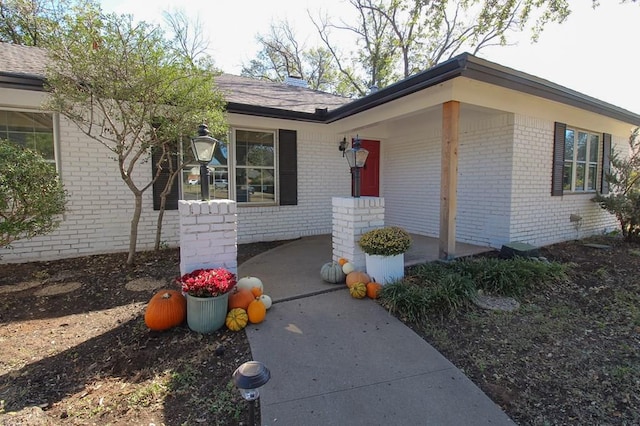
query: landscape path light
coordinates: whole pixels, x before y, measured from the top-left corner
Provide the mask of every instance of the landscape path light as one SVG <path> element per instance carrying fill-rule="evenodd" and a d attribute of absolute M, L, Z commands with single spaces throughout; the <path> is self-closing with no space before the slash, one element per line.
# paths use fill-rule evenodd
<path fill-rule="evenodd" d="M 254 417 L 255 401 L 259 399 L 259 388 L 266 384 L 270 378 L 270 371 L 264 364 L 258 361 L 248 361 L 239 366 L 235 371 L 232 376 L 233 383 L 238 389 L 243 398 L 249 402 L 249 425 L 254 426 L 255 424 Z"/>

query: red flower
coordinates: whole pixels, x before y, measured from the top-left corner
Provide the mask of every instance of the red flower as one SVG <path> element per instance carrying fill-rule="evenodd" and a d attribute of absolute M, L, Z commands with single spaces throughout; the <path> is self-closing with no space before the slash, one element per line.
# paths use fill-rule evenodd
<path fill-rule="evenodd" d="M 182 292 L 197 297 L 215 297 L 226 293 L 233 289 L 236 284 L 236 276 L 229 271 L 223 268 L 216 268 L 212 269 L 198 269 L 186 274 L 181 277 L 176 279 L 176 283 L 182 286 Z"/>

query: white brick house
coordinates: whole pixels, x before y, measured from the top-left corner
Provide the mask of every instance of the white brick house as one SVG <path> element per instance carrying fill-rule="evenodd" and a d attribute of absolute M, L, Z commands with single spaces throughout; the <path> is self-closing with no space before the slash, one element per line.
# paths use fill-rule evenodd
<path fill-rule="evenodd" d="M 214 165 L 212 196 L 238 200 L 238 243 L 285 239 L 332 233 L 332 197 L 351 195 L 351 175 L 338 147 L 342 138 L 379 141 L 379 159 L 366 170 L 379 196 L 385 199 L 385 223 L 404 227 L 412 233 L 440 238 L 445 255 L 455 254 L 455 240 L 497 248 L 510 240 L 542 245 L 611 230 L 617 225 L 614 219 L 590 200 L 600 190 L 609 147 L 624 147 L 631 129 L 640 125 L 640 116 L 544 80 L 465 54 L 355 101 L 292 86 L 255 81 L 233 76 L 221 76 L 217 82 L 227 95 L 230 130 L 225 164 Z M 13 249 L 0 249 L 1 263 L 42 260 L 127 250 L 132 200 L 107 152 L 91 141 L 62 116 L 41 111 L 43 56 L 39 49 L 0 44 L 0 136 L 21 143 L 36 140 L 52 145 L 44 153 L 56 166 L 71 198 L 60 228 L 52 234 L 13 243 Z M 142 251 L 153 247 L 156 214 L 152 190 L 147 192 L 140 225 L 138 247 Z M 259 174 L 240 159 L 258 139 L 273 151 L 273 166 Z M 174 209 L 165 214 L 163 240 L 172 247 L 178 244 L 178 215 Z M 186 169 L 176 188 L 175 197 L 195 197 L 192 170 Z"/>

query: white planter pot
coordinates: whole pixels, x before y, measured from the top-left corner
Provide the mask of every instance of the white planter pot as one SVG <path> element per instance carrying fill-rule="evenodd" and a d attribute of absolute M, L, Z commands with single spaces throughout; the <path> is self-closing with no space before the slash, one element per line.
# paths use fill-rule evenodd
<path fill-rule="evenodd" d="M 391 283 L 403 278 L 404 276 L 404 254 L 392 256 L 370 255 L 365 253 L 366 267 L 366 271 L 369 276 L 378 283 L 385 284 Z"/>

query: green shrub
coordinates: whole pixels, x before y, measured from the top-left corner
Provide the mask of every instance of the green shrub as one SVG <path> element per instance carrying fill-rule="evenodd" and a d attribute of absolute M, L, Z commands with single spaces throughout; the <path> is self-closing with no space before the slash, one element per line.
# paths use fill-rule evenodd
<path fill-rule="evenodd" d="M 476 295 L 479 288 L 496 295 L 515 296 L 522 295 L 537 288 L 549 286 L 554 282 L 566 279 L 567 266 L 553 262 L 545 262 L 533 259 L 517 258 L 508 260 L 493 258 L 478 258 L 447 263 L 428 263 L 411 268 L 404 280 L 384 286 L 380 295 L 380 303 L 395 315 L 406 321 L 418 324 L 424 323 L 430 316 L 437 315 L 443 316 L 468 304 Z"/>
<path fill-rule="evenodd" d="M 413 280 L 405 280 L 384 286 L 380 296 L 380 301 L 391 312 L 410 322 L 420 323 L 426 320 L 430 314 L 444 315 L 465 305 L 476 295 L 476 289 L 469 277 L 454 273 L 449 273 L 443 268 L 432 268 L 426 266 L 419 272 L 426 273 L 429 269 L 435 273 L 428 279 L 414 275 Z"/>
<path fill-rule="evenodd" d="M 26 149 L 6 140 L 0 139 L 0 248 L 9 246 L 13 241 L 45 234 L 55 230 L 60 223 L 61 215 L 65 211 L 66 193 L 58 177 L 54 166 L 43 159 L 41 155 L 34 151 Z"/>

